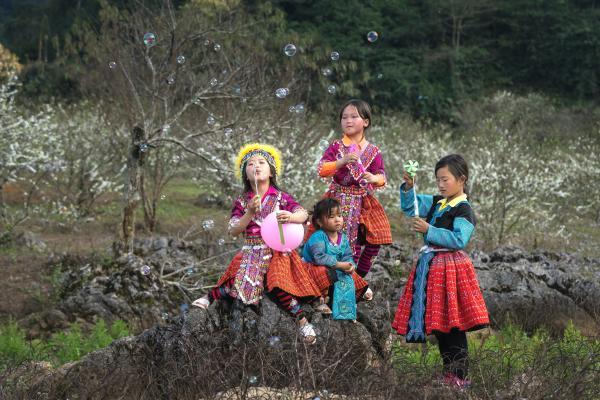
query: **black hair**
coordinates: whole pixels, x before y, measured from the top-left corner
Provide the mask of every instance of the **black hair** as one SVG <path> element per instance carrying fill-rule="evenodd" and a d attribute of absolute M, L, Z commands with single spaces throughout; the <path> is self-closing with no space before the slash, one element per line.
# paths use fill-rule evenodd
<path fill-rule="evenodd" d="M 315 229 L 320 229 L 320 224 L 319 226 L 318 220 L 324 216 L 331 216 L 334 209 L 338 209 L 341 213 L 341 207 L 339 201 L 334 198 L 324 198 L 315 204 L 312 213 L 312 223 Z"/>
<path fill-rule="evenodd" d="M 361 118 L 370 121 L 366 128 L 365 126 L 365 131 L 371 127 L 372 123 L 372 113 L 370 105 L 366 101 L 358 99 L 351 99 L 344 103 L 340 109 L 339 116 L 338 120 L 341 121 L 343 114 L 344 110 L 349 106 L 354 106 Z"/>
<path fill-rule="evenodd" d="M 440 168 L 447 167 L 450 172 L 456 179 L 465 178 L 464 189 L 464 194 L 469 194 L 468 188 L 467 184 L 469 176 L 468 166 L 466 161 L 461 155 L 457 154 L 451 154 L 441 158 L 435 165 L 435 174 Z"/>
<path fill-rule="evenodd" d="M 247 177 L 246 170 L 245 165 L 246 167 L 246 163 L 244 163 L 241 173 L 244 186 L 244 190 L 243 194 L 248 192 L 253 191 L 249 178 Z M 272 186 L 277 190 L 282 190 L 278 185 L 276 179 L 276 170 L 274 166 L 270 164 L 268 164 L 271 172 L 271 176 L 269 179 L 271 187 Z"/>

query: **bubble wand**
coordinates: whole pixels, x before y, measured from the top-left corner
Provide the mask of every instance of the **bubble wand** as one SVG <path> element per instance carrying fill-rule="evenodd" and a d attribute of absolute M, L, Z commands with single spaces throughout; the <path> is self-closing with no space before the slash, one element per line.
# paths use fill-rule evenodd
<path fill-rule="evenodd" d="M 254 166 L 254 179 L 256 196 L 259 198 L 259 212 L 262 213 L 262 205 L 260 200 L 261 200 L 258 190 L 258 186 L 257 175 L 256 166 Z"/>

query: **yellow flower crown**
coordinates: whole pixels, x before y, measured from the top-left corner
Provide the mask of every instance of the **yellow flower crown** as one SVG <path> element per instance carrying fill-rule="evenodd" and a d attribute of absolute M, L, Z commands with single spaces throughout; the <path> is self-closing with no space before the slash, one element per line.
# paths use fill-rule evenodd
<path fill-rule="evenodd" d="M 253 143 L 245 145 L 241 148 L 236 159 L 235 164 L 236 176 L 241 177 L 242 175 L 242 171 L 248 159 L 255 155 L 260 155 L 264 157 L 270 165 L 274 166 L 277 177 L 280 175 L 282 166 L 281 161 L 281 154 L 276 148 L 270 145 L 258 143 Z"/>

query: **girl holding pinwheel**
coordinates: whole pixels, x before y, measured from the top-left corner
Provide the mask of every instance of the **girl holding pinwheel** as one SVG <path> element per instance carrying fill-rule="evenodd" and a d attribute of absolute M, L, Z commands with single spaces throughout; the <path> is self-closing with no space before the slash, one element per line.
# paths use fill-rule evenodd
<path fill-rule="evenodd" d="M 489 317 L 472 262 L 464 250 L 472 236 L 475 226 L 475 216 L 467 198 L 468 165 L 462 156 L 455 154 L 442 157 L 435 166 L 436 180 L 440 196 L 414 195 L 414 165 L 405 165 L 404 181 L 400 190 L 400 200 L 402 211 L 413 218 L 412 225 L 413 230 L 423 234 L 425 245 L 421 250 L 416 266 L 411 272 L 398 306 L 392 326 L 410 342 L 425 342 L 426 335 L 434 334 L 437 338 L 445 370 L 444 383 L 461 388 L 467 387 L 471 382 L 467 379 L 468 357 L 466 332 L 479 329 L 489 324 Z"/>
<path fill-rule="evenodd" d="M 206 295 L 193 302 L 194 306 L 207 309 L 213 301 L 221 299 L 234 299 L 250 306 L 257 306 L 265 293 L 269 294 L 272 300 L 296 319 L 305 342 L 311 344 L 316 341 L 316 332 L 305 316 L 300 301 L 314 299 L 320 297 L 320 290 L 314 283 L 297 252 L 293 251 L 284 254 L 267 246 L 261 235 L 261 225 L 275 211 L 278 224 L 303 224 L 308 218 L 307 212 L 294 199 L 291 195 L 281 190 L 277 184 L 277 179 L 281 173 L 281 156 L 277 149 L 269 145 L 254 143 L 245 146 L 240 149 L 235 166 L 237 175 L 241 176 L 244 187 L 243 193 L 235 200 L 229 224 L 229 231 L 234 236 L 245 234 L 245 242 L 241 250 L 233 259 L 227 269 L 214 288 Z"/>
<path fill-rule="evenodd" d="M 353 257 L 357 267 L 357 272 L 362 278 L 369 272 L 373 258 L 378 254 L 381 245 L 390 244 L 392 240 L 390 225 L 382 206 L 373 195 L 375 190 L 385 187 L 386 179 L 383 159 L 379 148 L 366 140 L 365 134 L 371 126 L 372 116 L 370 107 L 365 101 L 353 99 L 345 103 L 340 110 L 339 119 L 343 133 L 343 137 L 332 142 L 325 151 L 318 165 L 318 173 L 322 178 L 331 177 L 331 182 L 325 197 L 335 198 L 340 202 L 344 225 L 343 230 L 347 235 L 353 251 Z"/>

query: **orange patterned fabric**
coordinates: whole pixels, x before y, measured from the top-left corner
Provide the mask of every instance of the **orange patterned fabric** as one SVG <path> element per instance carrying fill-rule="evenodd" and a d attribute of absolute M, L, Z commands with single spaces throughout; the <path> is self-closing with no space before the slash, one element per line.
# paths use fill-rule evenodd
<path fill-rule="evenodd" d="M 297 252 L 293 251 L 287 255 L 273 250 L 273 255 L 267 273 L 267 292 L 278 288 L 296 297 L 313 298 L 320 297 L 320 290 L 311 277 L 305 263 L 303 263 Z M 230 279 L 235 277 L 240 265 L 242 258 L 241 251 L 232 260 L 225 272 L 219 280 L 216 286 L 221 286 Z"/>
<path fill-rule="evenodd" d="M 360 216 L 360 224 L 364 226 L 359 229 L 365 232 L 366 236 L 366 242 L 380 245 L 392 243 L 392 237 L 390 224 L 383 208 L 377 199 L 371 195 L 367 195 L 363 198 Z M 305 239 L 307 239 L 315 230 L 312 223 L 306 231 Z M 325 197 L 335 197 L 334 193 L 326 192 Z"/>
<path fill-rule="evenodd" d="M 317 285 L 313 282 L 305 265 L 296 251 L 292 251 L 289 255 L 274 250 L 272 259 L 267 272 L 267 288 L 269 291 L 276 287 L 296 297 L 316 297 L 320 296 L 320 291 Z"/>
<path fill-rule="evenodd" d="M 360 224 L 365 226 L 366 233 L 366 243 L 375 244 L 383 245 L 392 243 L 392 237 L 390 224 L 383 208 L 377 199 L 371 195 L 367 195 L 363 199 L 362 207 L 360 215 Z"/>
<path fill-rule="evenodd" d="M 303 263 L 306 265 L 310 275 L 316 285 L 317 285 L 321 292 L 321 296 L 327 296 L 329 289 L 332 284 L 328 273 L 329 269 L 327 267 L 315 265 L 310 263 Z M 358 296 L 362 297 L 362 293 L 365 291 L 368 286 L 368 283 L 354 271 L 352 274 L 355 286 L 355 290 Z"/>
<path fill-rule="evenodd" d="M 332 161 L 330 162 L 325 162 L 320 165 L 319 170 L 318 172 L 320 177 L 330 177 L 334 175 L 337 169 L 336 166 L 336 161 Z"/>

